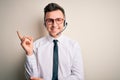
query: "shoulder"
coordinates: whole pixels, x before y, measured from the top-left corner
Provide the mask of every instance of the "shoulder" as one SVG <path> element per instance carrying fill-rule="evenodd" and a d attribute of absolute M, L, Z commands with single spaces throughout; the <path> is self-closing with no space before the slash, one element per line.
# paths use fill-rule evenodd
<path fill-rule="evenodd" d="M 78 46 L 79 46 L 79 45 L 78 41 L 77 41 L 66 36 L 64 36 L 64 42 L 63 40 L 64 44 L 66 44 L 73 47 Z"/>
<path fill-rule="evenodd" d="M 47 40 L 47 36 L 43 36 L 45 37 L 42 37 L 34 41 L 34 46 L 36 47 L 46 42 Z"/>
<path fill-rule="evenodd" d="M 75 40 L 65 36 L 64 39 L 63 43 L 61 44 L 63 45 L 65 49 L 68 49 L 71 53 L 72 51 L 71 55 L 74 55 L 82 53 L 81 52 L 81 48 L 78 42 L 78 41 Z"/>

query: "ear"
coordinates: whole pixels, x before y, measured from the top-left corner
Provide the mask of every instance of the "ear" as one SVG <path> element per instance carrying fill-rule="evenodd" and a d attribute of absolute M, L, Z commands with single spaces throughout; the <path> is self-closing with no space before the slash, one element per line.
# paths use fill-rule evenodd
<path fill-rule="evenodd" d="M 46 28 L 45 18 L 44 16 L 44 25 Z"/>
<path fill-rule="evenodd" d="M 44 25 L 46 28 L 46 24 L 44 20 Z"/>

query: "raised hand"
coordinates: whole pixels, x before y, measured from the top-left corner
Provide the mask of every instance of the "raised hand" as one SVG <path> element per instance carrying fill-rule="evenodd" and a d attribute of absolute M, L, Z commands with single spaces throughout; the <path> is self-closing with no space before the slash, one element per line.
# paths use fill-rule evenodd
<path fill-rule="evenodd" d="M 21 45 L 26 52 L 26 55 L 32 55 L 33 53 L 33 38 L 29 36 L 22 36 L 17 30 L 17 34 L 19 38 L 21 41 Z"/>

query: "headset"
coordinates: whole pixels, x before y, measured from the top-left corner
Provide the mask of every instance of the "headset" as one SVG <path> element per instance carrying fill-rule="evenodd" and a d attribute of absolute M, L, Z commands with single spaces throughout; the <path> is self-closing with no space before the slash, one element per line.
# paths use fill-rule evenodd
<path fill-rule="evenodd" d="M 67 24 L 66 20 L 64 20 L 64 27 L 67 27 L 68 23 Z"/>

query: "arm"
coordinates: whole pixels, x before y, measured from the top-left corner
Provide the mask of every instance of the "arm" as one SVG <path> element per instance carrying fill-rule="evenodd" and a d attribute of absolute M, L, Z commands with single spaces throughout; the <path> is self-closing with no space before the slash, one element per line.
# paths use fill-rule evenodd
<path fill-rule="evenodd" d="M 27 80 L 44 80 L 41 78 L 39 78 L 43 76 L 40 76 L 40 72 L 38 64 L 38 61 L 36 57 L 37 57 L 35 48 L 34 47 L 33 54 L 30 56 L 26 56 L 25 70 L 25 75 Z"/>
<path fill-rule="evenodd" d="M 70 75 L 64 79 L 62 80 L 84 80 L 83 66 L 82 56 L 81 53 L 80 48 L 78 44 L 75 44 L 74 49 L 73 51 L 75 55 L 74 55 L 71 69 L 71 75 Z"/>
<path fill-rule="evenodd" d="M 40 76 L 40 70 L 39 69 L 37 55 L 35 47 L 33 50 L 33 54 L 30 56 L 26 55 L 25 69 L 25 75 L 27 80 L 44 80 L 41 78 L 39 78 L 43 76 Z"/>
<path fill-rule="evenodd" d="M 18 36 L 21 41 L 21 45 L 25 51 L 26 53 L 26 57 L 25 70 L 25 75 L 27 80 L 43 80 L 37 77 L 39 77 L 38 70 L 37 62 L 35 54 L 35 50 L 33 50 L 33 38 L 29 36 L 23 36 L 17 31 Z"/>
<path fill-rule="evenodd" d="M 26 56 L 25 69 L 25 75 L 27 80 L 28 80 L 32 77 L 39 77 L 37 64 L 36 61 L 35 55 L 34 54 L 30 56 Z"/>

